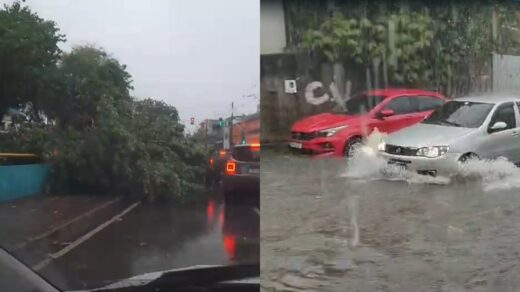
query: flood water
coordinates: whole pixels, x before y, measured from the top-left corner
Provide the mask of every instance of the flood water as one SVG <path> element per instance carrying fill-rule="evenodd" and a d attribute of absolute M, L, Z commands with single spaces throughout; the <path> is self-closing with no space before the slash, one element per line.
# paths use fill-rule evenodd
<path fill-rule="evenodd" d="M 349 169 L 344 161 L 312 159 L 279 153 L 264 152 L 262 158 L 261 188 L 262 192 L 261 245 L 262 291 L 520 291 L 520 285 L 520 208 L 520 170 L 506 161 L 478 162 L 469 165 L 464 179 L 428 178 L 405 175 L 393 181 L 379 176 L 377 159 L 363 159 Z"/>

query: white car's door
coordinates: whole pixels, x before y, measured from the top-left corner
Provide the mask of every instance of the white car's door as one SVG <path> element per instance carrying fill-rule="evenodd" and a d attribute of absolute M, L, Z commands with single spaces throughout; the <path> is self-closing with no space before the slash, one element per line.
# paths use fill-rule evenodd
<path fill-rule="evenodd" d="M 487 128 L 487 135 L 483 141 L 479 155 L 483 158 L 488 159 L 494 159 L 499 157 L 503 157 L 516 162 L 520 158 L 519 153 L 517 150 L 520 142 L 520 129 L 518 128 L 517 117 L 517 111 L 513 102 L 507 102 L 498 106 L 493 113 Z M 498 122 L 503 122 L 506 124 L 506 128 L 498 130 L 494 130 L 490 129 Z"/>

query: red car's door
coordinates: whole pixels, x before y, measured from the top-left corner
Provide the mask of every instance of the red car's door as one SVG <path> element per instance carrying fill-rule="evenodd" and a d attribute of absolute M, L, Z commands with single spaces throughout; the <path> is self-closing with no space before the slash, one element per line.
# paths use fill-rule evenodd
<path fill-rule="evenodd" d="M 382 132 L 390 133 L 415 124 L 420 122 L 425 118 L 430 115 L 432 111 L 440 107 L 445 101 L 439 97 L 431 96 L 401 96 L 392 99 L 387 104 L 382 107 L 382 109 L 390 109 L 394 111 L 395 115 L 383 118 L 375 119 L 374 127 L 376 127 Z"/>
<path fill-rule="evenodd" d="M 391 99 L 387 104 L 382 107 L 382 110 L 389 109 L 393 111 L 394 115 L 387 117 L 375 118 L 372 126 L 380 131 L 386 133 L 390 133 L 398 130 L 409 125 L 413 124 L 414 121 L 418 119 L 417 114 L 412 101 L 413 97 L 409 96 L 402 96 Z"/>

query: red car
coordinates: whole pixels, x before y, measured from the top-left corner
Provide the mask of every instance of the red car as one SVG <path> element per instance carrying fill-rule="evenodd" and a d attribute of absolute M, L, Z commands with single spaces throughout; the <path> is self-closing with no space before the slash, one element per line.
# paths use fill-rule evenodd
<path fill-rule="evenodd" d="M 360 145 L 363 137 L 369 134 L 376 128 L 381 132 L 390 133 L 419 122 L 444 103 L 447 99 L 439 93 L 428 91 L 412 89 L 380 89 L 360 93 L 354 96 L 345 103 L 345 110 L 332 113 L 326 113 L 315 115 L 301 119 L 292 126 L 289 147 L 299 153 L 333 156 L 342 156 L 351 157 L 355 148 Z"/>

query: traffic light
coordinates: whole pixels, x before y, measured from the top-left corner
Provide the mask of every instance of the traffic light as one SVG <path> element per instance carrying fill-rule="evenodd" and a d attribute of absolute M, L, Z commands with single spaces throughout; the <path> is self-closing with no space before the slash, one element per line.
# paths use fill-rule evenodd
<path fill-rule="evenodd" d="M 190 119 L 190 124 L 193 125 L 195 124 L 195 119 L 196 118 L 192 117 Z"/>
<path fill-rule="evenodd" d="M 224 120 L 220 117 L 218 120 L 218 122 L 213 124 L 212 127 L 214 131 L 219 131 L 220 129 L 224 128 L 224 124 L 225 126 Z"/>

